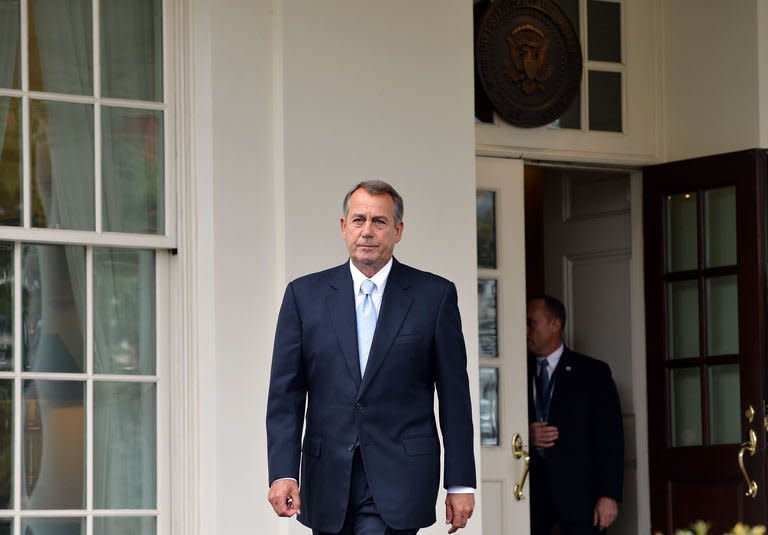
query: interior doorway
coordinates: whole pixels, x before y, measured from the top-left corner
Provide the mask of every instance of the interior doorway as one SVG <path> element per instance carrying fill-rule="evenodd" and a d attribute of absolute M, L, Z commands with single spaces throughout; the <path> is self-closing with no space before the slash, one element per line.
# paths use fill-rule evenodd
<path fill-rule="evenodd" d="M 569 316 L 565 334 L 566 343 L 571 349 L 599 358 L 610 365 L 620 395 L 625 436 L 624 497 L 617 523 L 610 531 L 615 535 L 632 535 L 648 532 L 648 490 L 647 471 L 638 473 L 638 466 L 648 466 L 645 462 L 638 463 L 638 448 L 641 459 L 648 459 L 643 440 L 637 441 L 638 431 L 645 437 L 644 325 L 638 317 L 643 315 L 642 290 L 642 222 L 640 204 L 641 179 L 638 173 L 625 169 L 597 169 L 528 164 L 524 169 L 526 261 L 526 291 L 528 296 L 548 294 L 560 299 L 565 305 Z"/>

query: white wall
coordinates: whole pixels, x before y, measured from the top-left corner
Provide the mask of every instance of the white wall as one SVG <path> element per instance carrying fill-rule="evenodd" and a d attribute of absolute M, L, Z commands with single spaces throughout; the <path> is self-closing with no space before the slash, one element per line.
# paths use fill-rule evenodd
<path fill-rule="evenodd" d="M 274 18 L 271 0 L 228 0 L 210 3 L 211 103 L 212 129 L 210 139 L 212 198 L 205 199 L 213 213 L 212 249 L 215 272 L 211 281 L 215 312 L 212 317 L 215 341 L 212 353 L 201 356 L 201 388 L 213 387 L 214 417 L 201 423 L 202 442 L 216 440 L 201 456 L 201 470 L 211 475 L 200 482 L 210 502 L 203 500 L 201 507 L 211 529 L 204 533 L 278 533 L 279 525 L 266 501 L 267 479 L 264 419 L 270 357 L 278 299 L 277 286 L 283 283 L 277 260 L 280 235 L 276 227 L 276 218 L 283 208 L 275 203 L 273 79 L 275 48 L 273 44 Z"/>
<path fill-rule="evenodd" d="M 202 135 L 197 147 L 209 169 L 213 197 L 201 212 L 209 212 L 214 271 L 211 283 L 214 352 L 202 356 L 201 399 L 211 399 L 213 414 L 201 414 L 202 522 L 218 533 L 308 533 L 294 521 L 276 519 L 266 501 L 267 477 L 264 414 L 274 325 L 284 284 L 295 276 L 343 262 L 347 256 L 338 229 L 341 197 L 351 185 L 363 178 L 388 179 L 405 197 L 405 234 L 395 253 L 403 261 L 444 275 L 457 283 L 469 354 L 470 383 L 476 400 L 477 372 L 474 132 L 472 104 L 472 3 L 461 0 L 362 2 L 358 0 L 297 1 L 239 0 L 200 0 L 195 13 L 210 34 L 210 76 L 198 74 L 199 96 L 206 100 L 211 130 L 208 144 Z M 466 535 L 481 533 L 479 509 Z M 445 533 L 441 522 L 423 533 Z"/>
<path fill-rule="evenodd" d="M 717 0 L 676 0 L 663 3 L 664 104 L 666 160 L 674 160 L 751 148 L 760 145 L 760 107 L 758 89 L 758 71 L 765 77 L 765 66 L 758 69 L 757 39 L 758 33 L 757 15 L 758 7 L 765 0 L 740 0 L 736 2 L 724 2 Z M 768 128 L 763 120 L 763 133 Z"/>
<path fill-rule="evenodd" d="M 758 65 L 759 87 L 758 95 L 760 100 L 759 104 L 760 136 L 760 141 L 759 146 L 764 148 L 768 146 L 768 2 L 758 0 L 757 5 L 758 49 Z"/>

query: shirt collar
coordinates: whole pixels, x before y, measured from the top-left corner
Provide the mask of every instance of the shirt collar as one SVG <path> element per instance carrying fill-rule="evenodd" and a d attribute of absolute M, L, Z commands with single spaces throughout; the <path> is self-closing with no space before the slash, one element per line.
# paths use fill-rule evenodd
<path fill-rule="evenodd" d="M 555 351 L 548 355 L 544 357 L 537 357 L 537 362 L 539 362 L 542 358 L 546 358 L 548 362 L 548 367 L 551 371 L 549 372 L 551 377 L 552 370 L 553 372 L 557 366 L 562 355 L 564 351 L 564 345 L 561 343 L 559 347 Z"/>
<path fill-rule="evenodd" d="M 391 257 L 387 263 L 375 274 L 370 279 L 376 286 L 376 292 L 383 296 L 383 291 L 393 264 L 393 258 Z M 354 296 L 359 294 L 362 281 L 368 279 L 352 262 L 350 258 L 349 264 L 351 273 L 353 280 Z"/>

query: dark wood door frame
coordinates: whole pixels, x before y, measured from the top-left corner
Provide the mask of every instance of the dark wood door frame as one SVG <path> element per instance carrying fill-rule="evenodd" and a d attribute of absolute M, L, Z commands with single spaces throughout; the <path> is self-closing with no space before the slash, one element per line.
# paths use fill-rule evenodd
<path fill-rule="evenodd" d="M 647 167 L 643 172 L 643 184 L 647 367 L 651 512 L 652 532 L 660 531 L 668 534 L 699 518 L 713 523 L 713 533 L 722 533 L 738 521 L 765 522 L 768 501 L 766 471 L 765 391 L 766 321 L 766 184 L 767 174 L 766 151 L 757 149 Z M 669 407 L 670 397 L 668 370 L 684 364 L 691 365 L 691 359 L 667 360 L 666 284 L 677 276 L 665 273 L 664 200 L 668 195 L 736 185 L 737 229 L 737 268 L 703 268 L 703 208 L 698 211 L 698 274 L 688 273 L 680 277 L 698 277 L 701 296 L 704 277 L 735 273 L 738 277 L 739 357 L 706 356 L 705 334 L 701 334 L 700 351 L 703 447 L 671 447 Z M 738 445 L 708 445 L 707 382 L 704 371 L 709 365 L 737 361 L 740 367 L 741 410 L 751 403 L 757 412 L 752 428 L 758 435 L 758 452 L 747 460 L 750 475 L 759 485 L 758 499 L 744 497 L 746 486 L 737 464 Z M 740 417 L 743 442 L 747 438 L 747 425 L 742 413 Z M 705 312 L 701 312 L 699 322 L 705 321 Z"/>

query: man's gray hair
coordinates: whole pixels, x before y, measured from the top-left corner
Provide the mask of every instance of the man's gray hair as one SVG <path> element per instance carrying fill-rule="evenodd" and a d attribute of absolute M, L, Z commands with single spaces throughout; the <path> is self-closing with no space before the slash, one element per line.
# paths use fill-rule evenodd
<path fill-rule="evenodd" d="M 354 186 L 345 196 L 343 202 L 343 217 L 347 217 L 349 200 L 353 193 L 359 189 L 363 189 L 369 194 L 373 196 L 387 194 L 392 198 L 394 205 L 394 224 L 397 225 L 403 220 L 404 212 L 404 206 L 403 199 L 391 185 L 386 182 L 379 180 L 365 180 Z"/>

